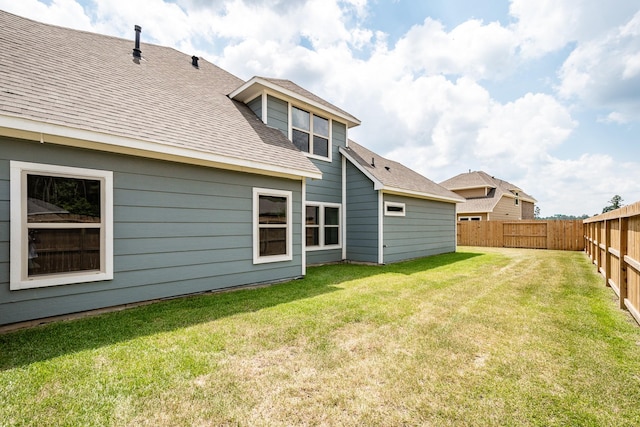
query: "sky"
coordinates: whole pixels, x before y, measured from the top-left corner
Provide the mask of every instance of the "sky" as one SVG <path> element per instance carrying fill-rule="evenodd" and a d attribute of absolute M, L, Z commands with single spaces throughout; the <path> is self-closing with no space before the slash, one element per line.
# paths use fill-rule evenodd
<path fill-rule="evenodd" d="M 349 138 L 388 158 L 399 161 L 437 183 L 470 170 L 480 170 L 515 184 L 536 199 L 541 216 L 599 214 L 615 194 L 622 196 L 624 205 L 640 201 L 640 0 L 413 0 L 0 0 L 0 9 L 46 23 L 133 39 L 135 25 L 142 26 L 142 41 L 172 47 L 187 54 L 200 56 L 245 80 L 258 76 L 289 79 L 360 119 L 361 125 L 349 130 Z"/>

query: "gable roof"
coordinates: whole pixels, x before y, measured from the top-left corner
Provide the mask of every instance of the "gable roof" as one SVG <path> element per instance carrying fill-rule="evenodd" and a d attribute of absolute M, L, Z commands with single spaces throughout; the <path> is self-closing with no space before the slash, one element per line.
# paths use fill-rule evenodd
<path fill-rule="evenodd" d="M 259 95 L 265 90 L 269 90 L 301 102 L 301 103 L 313 108 L 330 114 L 346 123 L 348 127 L 352 127 L 360 125 L 361 121 L 349 113 L 310 92 L 294 83 L 289 80 L 254 76 L 254 77 L 233 91 L 229 94 L 230 98 L 238 100 L 246 103 Z"/>
<path fill-rule="evenodd" d="M 487 192 L 487 196 L 467 198 L 465 203 L 458 208 L 458 213 L 492 212 L 495 207 L 502 197 L 516 198 L 515 191 L 521 200 L 535 203 L 538 201 L 517 186 L 507 181 L 495 178 L 483 171 L 470 171 L 467 173 L 463 173 L 442 182 L 439 184 L 452 191 L 457 191 L 484 188 Z"/>
<path fill-rule="evenodd" d="M 358 144 L 349 139 L 347 147 L 340 147 L 340 151 L 345 157 L 374 183 L 374 189 L 408 196 L 454 203 L 465 202 L 464 198 L 421 175 L 400 163 L 389 160 Z"/>
<path fill-rule="evenodd" d="M 282 133 L 263 124 L 245 104 L 230 99 L 227 94 L 242 84 L 242 80 L 203 59 L 193 67 L 191 56 L 168 47 L 141 43 L 142 59 L 136 60 L 133 56 L 134 40 L 128 40 L 40 23 L 0 11 L 0 135 L 37 140 L 149 157 L 299 179 L 303 177 L 321 178 L 321 172 Z"/>

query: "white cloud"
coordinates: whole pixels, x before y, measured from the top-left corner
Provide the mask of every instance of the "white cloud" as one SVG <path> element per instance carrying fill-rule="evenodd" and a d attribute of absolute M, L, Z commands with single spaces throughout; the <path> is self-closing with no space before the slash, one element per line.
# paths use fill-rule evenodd
<path fill-rule="evenodd" d="M 0 9 L 15 14 L 22 16 L 31 17 L 41 22 L 82 30 L 95 31 L 91 23 L 90 18 L 86 15 L 82 6 L 73 0 L 53 0 L 49 4 L 45 4 L 36 0 L 0 0 Z"/>
<path fill-rule="evenodd" d="M 611 0 L 605 4 L 600 0 L 539 0 L 535 1 L 527 0 L 512 0 L 508 11 L 517 21 L 511 26 L 518 39 L 522 54 L 528 58 L 535 58 L 560 49 L 572 42 L 584 42 L 599 38 L 613 26 L 621 25 L 638 10 L 638 4 L 636 0 Z"/>
<path fill-rule="evenodd" d="M 639 193 L 637 183 L 640 179 L 640 169 L 637 163 L 631 162 L 618 162 L 609 155 L 597 154 L 582 154 L 576 158 L 564 160 L 552 158 L 524 177 L 520 185 L 537 198 L 544 217 L 556 214 L 592 215 L 600 213 L 612 196 L 618 194 L 622 196 L 626 203 L 630 203 L 638 199 Z"/>
<path fill-rule="evenodd" d="M 619 117 L 637 117 L 640 112 L 640 55 L 636 52 L 640 51 L 640 12 L 638 12 L 623 26 L 613 29 L 605 36 L 598 39 L 581 44 L 572 52 L 564 63 L 559 73 L 561 81 L 558 87 L 559 94 L 568 99 L 577 99 L 593 107 L 614 109 Z"/>

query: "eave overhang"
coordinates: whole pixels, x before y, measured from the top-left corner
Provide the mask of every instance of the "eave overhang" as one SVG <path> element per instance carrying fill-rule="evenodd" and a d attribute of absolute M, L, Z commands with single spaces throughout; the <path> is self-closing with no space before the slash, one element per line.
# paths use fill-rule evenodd
<path fill-rule="evenodd" d="M 345 122 L 348 128 L 354 127 L 361 124 L 360 120 L 350 115 L 332 108 L 280 86 L 263 78 L 258 77 L 254 77 L 248 81 L 237 89 L 227 95 L 232 99 L 245 103 L 249 102 L 266 91 L 278 94 L 288 99 L 297 101 L 307 105 L 317 111 L 321 111 L 329 114 L 340 121 Z"/>
<path fill-rule="evenodd" d="M 191 148 L 120 136 L 17 117 L 0 115 L 0 136 L 36 141 L 72 147 L 84 148 L 93 150 L 183 163 L 228 170 L 300 180 L 304 178 L 321 179 L 323 174 L 319 171 L 294 169 L 236 157 L 221 155 Z"/>

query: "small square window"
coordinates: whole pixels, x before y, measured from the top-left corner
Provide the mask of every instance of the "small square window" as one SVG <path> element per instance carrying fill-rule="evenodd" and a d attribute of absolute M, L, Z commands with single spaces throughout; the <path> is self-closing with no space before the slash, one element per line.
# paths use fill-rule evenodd
<path fill-rule="evenodd" d="M 384 207 L 384 211 L 386 216 L 404 216 L 406 215 L 405 210 L 405 204 L 403 203 L 389 202 L 385 202 Z"/>

